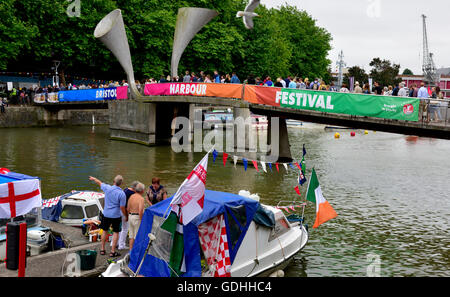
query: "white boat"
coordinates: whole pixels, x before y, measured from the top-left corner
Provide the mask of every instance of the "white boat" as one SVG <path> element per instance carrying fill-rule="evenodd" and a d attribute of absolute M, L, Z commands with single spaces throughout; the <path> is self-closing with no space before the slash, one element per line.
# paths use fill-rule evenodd
<path fill-rule="evenodd" d="M 227 127 L 233 127 L 234 123 L 234 117 L 233 113 L 229 111 L 220 110 L 216 110 L 211 112 L 204 112 L 204 123 L 208 124 L 212 129 L 217 129 Z M 266 116 L 251 114 L 252 122 L 252 129 L 262 130 L 267 129 L 268 125 L 268 120 Z"/>
<path fill-rule="evenodd" d="M 232 260 L 229 272 L 231 277 L 274 276 L 280 276 L 285 275 L 282 271 L 291 261 L 298 252 L 304 248 L 308 240 L 308 230 L 299 216 L 288 217 L 278 208 L 261 204 L 257 201 L 243 196 L 222 192 L 206 191 L 203 212 L 194 224 L 200 230 L 204 230 L 204 224 L 212 224 L 222 215 L 227 216 L 226 226 L 228 242 L 228 246 L 235 246 L 236 250 L 230 249 L 229 253 Z M 168 238 L 161 230 L 157 222 L 163 220 L 157 215 L 164 213 L 164 209 L 170 204 L 170 198 L 162 205 L 156 205 L 146 209 L 133 249 L 125 258 L 109 265 L 107 269 L 101 276 L 105 277 L 152 276 L 160 277 L 169 276 L 172 268 L 167 264 L 170 251 L 166 251 Z M 191 246 L 184 249 L 184 257 L 192 257 L 200 263 L 190 265 L 186 265 L 183 276 L 196 276 L 209 277 L 214 276 L 217 271 L 217 261 L 221 256 L 214 245 L 205 248 L 204 240 L 194 228 L 197 235 L 198 245 L 194 242 Z M 183 227 L 183 236 L 191 236 L 196 233 L 189 234 Z M 202 255 L 188 254 L 196 249 Z M 236 224 L 236 217 L 241 223 L 240 228 Z M 202 262 L 202 270 L 198 271 L 195 267 L 199 267 Z M 215 250 L 211 259 L 211 250 L 213 246 Z M 242 232 L 237 235 L 232 232 Z M 250 215 L 252 221 L 248 221 Z"/>
<path fill-rule="evenodd" d="M 54 198 L 43 200 L 43 218 L 46 220 L 52 221 L 71 226 L 78 227 L 82 227 L 85 220 L 98 220 L 99 218 L 100 212 L 103 212 L 104 202 L 104 193 L 89 191 L 73 191 L 71 192 Z"/>

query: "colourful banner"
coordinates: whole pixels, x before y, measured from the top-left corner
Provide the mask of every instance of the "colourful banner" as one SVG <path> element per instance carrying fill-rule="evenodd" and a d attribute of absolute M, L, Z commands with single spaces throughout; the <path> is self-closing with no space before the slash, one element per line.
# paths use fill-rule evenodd
<path fill-rule="evenodd" d="M 124 99 L 128 99 L 128 86 L 122 86 L 120 87 L 116 87 L 117 93 L 116 92 L 117 98 L 115 98 L 119 100 Z"/>
<path fill-rule="evenodd" d="M 240 99 L 242 96 L 243 85 L 237 84 L 226 84 L 204 83 L 164 83 L 160 84 L 146 84 L 145 87 L 144 94 L 147 96 L 168 96 L 172 95 L 179 96 L 196 96 L 207 97 L 230 98 L 235 98 Z"/>
<path fill-rule="evenodd" d="M 114 88 L 98 89 L 72 90 L 70 91 L 60 91 L 58 94 L 58 98 L 60 102 L 88 101 L 113 100 L 117 98 L 117 91 L 116 87 L 112 87 Z"/>
<path fill-rule="evenodd" d="M 304 90 L 294 89 L 266 88 L 251 86 L 246 86 L 244 99 L 250 103 L 270 105 L 297 109 L 358 116 L 362 116 L 409 121 L 419 121 L 419 108 L 420 100 L 416 98 L 402 97 L 395 97 L 372 95 L 365 95 L 357 94 Z"/>

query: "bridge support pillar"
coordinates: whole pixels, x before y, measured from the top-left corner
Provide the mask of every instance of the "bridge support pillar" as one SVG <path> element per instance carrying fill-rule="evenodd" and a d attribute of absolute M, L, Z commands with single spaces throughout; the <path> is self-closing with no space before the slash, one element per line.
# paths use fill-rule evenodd
<path fill-rule="evenodd" d="M 110 127 L 110 138 L 112 139 L 138 143 L 146 145 L 152 145 L 156 144 L 156 104 L 150 103 L 142 103 L 134 101 L 125 100 L 123 101 L 109 101 Z"/>
<path fill-rule="evenodd" d="M 150 146 L 150 145 L 169 144 L 173 135 L 177 132 L 176 124 L 173 120 L 178 117 L 190 118 L 190 104 L 162 103 L 145 103 L 128 100 L 120 101 L 118 100 L 109 102 L 110 126 L 110 138 L 112 139 L 138 143 Z"/>
<path fill-rule="evenodd" d="M 289 163 L 293 160 L 290 148 L 289 138 L 287 126 L 285 118 L 275 118 L 268 116 L 268 133 L 267 138 L 269 149 L 268 155 L 265 161 L 273 163 L 277 162 L 282 163 Z"/>

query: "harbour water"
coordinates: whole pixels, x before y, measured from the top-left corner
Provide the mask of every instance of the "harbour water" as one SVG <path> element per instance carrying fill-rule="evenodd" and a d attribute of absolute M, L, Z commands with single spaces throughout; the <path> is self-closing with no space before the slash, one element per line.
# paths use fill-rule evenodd
<path fill-rule="evenodd" d="M 292 153 L 295 158 L 301 158 L 302 144 L 306 146 L 307 178 L 315 167 L 325 197 L 335 209 L 339 216 L 316 229 L 312 229 L 315 217 L 315 205 L 308 204 L 306 211 L 306 221 L 310 227 L 310 240 L 304 250 L 298 254 L 286 272 L 289 277 L 318 276 L 365 276 L 372 274 L 383 276 L 450 276 L 450 178 L 450 141 L 414 137 L 370 131 L 367 135 L 362 131 L 357 131 L 356 137 L 350 137 L 350 131 L 341 131 L 341 139 L 334 139 L 334 131 L 326 131 L 322 125 L 309 125 L 305 128 L 292 128 L 289 132 Z M 87 179 L 91 175 L 110 183 L 116 174 L 122 174 L 127 184 L 137 179 L 148 185 L 153 177 L 160 177 L 170 194 L 174 194 L 178 187 L 202 157 L 203 153 L 175 153 L 167 146 L 148 147 L 130 143 L 109 140 L 109 127 L 91 127 L 0 129 L 0 166 L 10 170 L 41 177 L 44 198 L 50 198 L 74 190 L 100 190 Z M 215 164 L 211 157 L 208 168 L 207 189 L 237 193 L 242 189 L 259 194 L 263 203 L 274 205 L 280 200 L 305 199 L 306 185 L 302 188 L 302 198 L 295 193 L 297 173 L 291 170 L 287 174 L 281 165 L 280 172 L 259 173 L 250 166 L 246 172 L 239 164 L 235 170 L 230 159 L 224 168 L 220 155 Z"/>

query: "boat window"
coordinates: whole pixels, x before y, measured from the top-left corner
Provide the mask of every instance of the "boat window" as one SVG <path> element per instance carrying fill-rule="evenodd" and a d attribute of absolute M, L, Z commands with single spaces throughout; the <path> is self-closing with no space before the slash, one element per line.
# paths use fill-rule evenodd
<path fill-rule="evenodd" d="M 66 219 L 83 219 L 84 217 L 84 215 L 83 210 L 81 206 L 71 205 L 65 205 L 63 208 L 61 215 L 61 218 Z"/>
<path fill-rule="evenodd" d="M 242 206 L 234 207 L 227 207 L 228 212 L 227 212 L 229 231 L 230 238 L 231 244 L 231 249 L 234 249 L 236 244 L 237 243 L 243 229 L 247 224 L 246 209 L 244 205 L 240 205 Z"/>
<path fill-rule="evenodd" d="M 104 196 L 103 198 L 100 198 L 98 199 L 102 208 L 104 209 L 105 200 Z"/>
<path fill-rule="evenodd" d="M 85 210 L 87 218 L 91 218 L 95 217 L 99 215 L 99 210 L 98 206 L 94 204 L 95 205 L 90 205 L 85 207 Z"/>
<path fill-rule="evenodd" d="M 27 227 L 33 227 L 39 225 L 39 213 L 38 215 L 39 210 L 38 208 L 34 208 L 28 213 L 23 216 L 20 216 L 13 218 L 12 222 L 19 222 L 24 221 L 27 223 Z M 0 234 L 4 234 L 6 230 L 6 224 L 11 221 L 9 220 L 11 219 L 0 219 Z"/>

